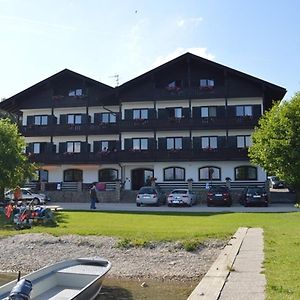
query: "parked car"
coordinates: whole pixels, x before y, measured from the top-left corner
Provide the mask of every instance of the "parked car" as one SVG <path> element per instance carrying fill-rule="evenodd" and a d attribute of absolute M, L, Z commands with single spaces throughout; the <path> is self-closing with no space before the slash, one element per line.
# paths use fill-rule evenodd
<path fill-rule="evenodd" d="M 175 189 L 171 191 L 167 198 L 167 202 L 168 206 L 179 205 L 186 205 L 191 206 L 196 203 L 196 197 L 195 193 L 194 193 L 188 189 Z"/>
<path fill-rule="evenodd" d="M 136 197 L 136 205 L 139 206 L 145 204 L 150 204 L 158 206 L 166 203 L 166 196 L 159 187 L 146 186 L 142 186 L 144 187 L 141 187 Z"/>
<path fill-rule="evenodd" d="M 223 186 L 211 186 L 208 191 L 207 196 L 207 206 L 217 205 L 226 206 L 230 206 L 232 205 L 232 201 L 229 189 L 227 187 Z"/>
<path fill-rule="evenodd" d="M 29 188 L 21 188 L 22 195 L 20 200 L 25 201 L 30 204 L 31 200 L 33 204 L 38 205 L 43 204 L 47 204 L 45 203 L 51 200 L 44 194 L 38 193 L 36 193 Z M 12 190 L 10 190 L 5 193 L 5 198 L 13 200 L 14 198 L 14 191 Z"/>
<path fill-rule="evenodd" d="M 270 188 L 277 189 L 286 187 L 285 186 L 285 182 L 279 179 L 279 177 L 275 176 L 268 176 L 268 179 L 270 183 Z"/>
<path fill-rule="evenodd" d="M 260 205 L 265 206 L 267 207 L 269 203 L 268 196 L 264 188 L 260 187 L 247 187 L 242 194 L 240 202 L 245 206 L 256 205 Z"/>

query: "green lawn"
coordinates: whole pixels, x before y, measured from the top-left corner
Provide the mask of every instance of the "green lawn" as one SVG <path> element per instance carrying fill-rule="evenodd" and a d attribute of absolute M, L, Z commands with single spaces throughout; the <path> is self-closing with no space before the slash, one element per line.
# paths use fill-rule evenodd
<path fill-rule="evenodd" d="M 116 236 L 122 239 L 127 239 L 143 241 L 160 240 L 181 240 L 186 241 L 203 240 L 209 238 L 229 238 L 240 226 L 249 227 L 263 227 L 265 235 L 265 264 L 267 280 L 267 291 L 268 299 L 300 299 L 300 212 L 290 213 L 224 213 L 220 214 L 198 213 L 127 213 L 121 212 L 117 213 L 95 212 L 61 212 L 57 215 L 58 227 L 46 227 L 38 226 L 33 228 L 28 232 L 47 232 L 56 235 L 71 234 Z M 13 230 L 2 223 L 0 230 L 1 235 L 20 233 Z"/>

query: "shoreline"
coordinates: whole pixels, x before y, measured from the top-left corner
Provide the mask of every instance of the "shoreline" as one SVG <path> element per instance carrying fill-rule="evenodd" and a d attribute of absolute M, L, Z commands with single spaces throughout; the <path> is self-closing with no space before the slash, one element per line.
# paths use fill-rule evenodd
<path fill-rule="evenodd" d="M 29 273 L 50 264 L 67 259 L 79 257 L 88 257 L 99 256 L 107 259 L 112 263 L 112 267 L 107 276 L 109 278 L 115 278 L 131 280 L 141 280 L 152 279 L 162 281 L 185 281 L 200 280 L 208 270 L 219 254 L 226 242 L 227 241 L 213 240 L 204 241 L 194 252 L 188 252 L 182 248 L 179 242 L 156 242 L 147 247 L 142 247 L 118 248 L 117 245 L 119 240 L 113 237 L 69 235 L 57 237 L 49 234 L 29 233 L 0 238 L 0 249 L 1 253 L 0 260 L 0 273 L 16 273 L 20 271 L 23 273 Z"/>

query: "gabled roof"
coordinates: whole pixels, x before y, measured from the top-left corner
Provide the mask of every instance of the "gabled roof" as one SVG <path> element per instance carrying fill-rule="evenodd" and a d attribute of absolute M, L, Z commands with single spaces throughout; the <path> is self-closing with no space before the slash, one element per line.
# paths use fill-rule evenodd
<path fill-rule="evenodd" d="M 220 70 L 227 72 L 228 74 L 232 74 L 245 79 L 261 85 L 270 90 L 276 95 L 278 95 L 278 99 L 282 99 L 287 91 L 282 87 L 274 84 L 253 76 L 234 69 L 215 62 L 209 60 L 198 56 L 188 52 L 184 54 L 155 68 L 119 86 L 117 89 L 121 90 L 129 88 L 150 77 L 169 67 L 174 65 L 182 61 L 194 60 Z"/>
<path fill-rule="evenodd" d="M 0 108 L 6 109 L 16 105 L 18 103 L 15 103 L 17 99 L 29 93 L 31 93 L 40 88 L 47 85 L 48 82 L 55 79 L 66 76 L 71 76 L 80 79 L 84 80 L 97 86 L 100 88 L 104 89 L 108 92 L 114 90 L 114 88 L 112 87 L 95 80 L 75 72 L 66 68 L 66 69 L 63 70 L 39 82 L 20 92 L 16 94 L 11 97 L 6 99 L 2 102 L 0 102 Z"/>

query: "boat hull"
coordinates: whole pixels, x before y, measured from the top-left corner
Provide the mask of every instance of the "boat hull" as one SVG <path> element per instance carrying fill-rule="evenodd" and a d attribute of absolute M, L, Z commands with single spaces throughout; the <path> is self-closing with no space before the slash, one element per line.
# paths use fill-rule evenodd
<path fill-rule="evenodd" d="M 104 259 L 98 258 L 80 258 L 77 259 L 65 261 L 46 267 L 22 277 L 22 278 L 32 281 L 33 288 L 30 296 L 32 300 L 43 300 L 47 299 L 56 300 L 62 299 L 67 300 L 83 300 L 94 299 L 99 293 L 101 289 L 103 280 L 107 272 L 110 270 L 111 266 L 110 262 Z M 0 299 L 5 299 L 9 294 L 11 290 L 16 284 L 16 280 L 0 287 Z"/>

